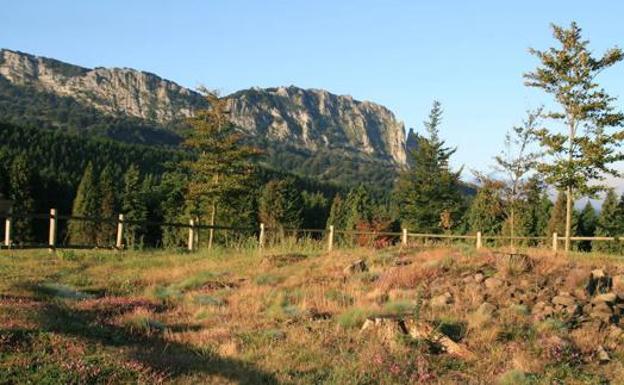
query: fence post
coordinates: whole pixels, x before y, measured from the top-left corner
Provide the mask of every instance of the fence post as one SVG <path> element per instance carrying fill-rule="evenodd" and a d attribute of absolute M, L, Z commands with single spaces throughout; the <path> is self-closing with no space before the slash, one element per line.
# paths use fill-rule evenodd
<path fill-rule="evenodd" d="M 407 228 L 403 228 L 402 231 L 402 246 L 407 246 L 408 239 L 407 236 Z"/>
<path fill-rule="evenodd" d="M 12 221 L 10 217 L 5 219 L 5 238 L 4 243 L 7 248 L 10 248 L 12 245 L 11 235 Z"/>
<path fill-rule="evenodd" d="M 335 226 L 331 225 L 329 227 L 328 247 L 328 252 L 331 252 L 333 248 L 334 229 L 334 227 Z"/>
<path fill-rule="evenodd" d="M 476 234 L 476 249 L 481 249 L 482 247 L 482 240 L 481 233 L 479 230 Z"/>
<path fill-rule="evenodd" d="M 557 252 L 558 246 L 558 236 L 556 232 L 554 232 L 553 235 L 552 244 L 552 248 L 555 253 Z"/>
<path fill-rule="evenodd" d="M 265 227 L 264 223 L 260 223 L 259 243 L 259 248 L 263 248 L 264 247 L 265 239 Z"/>
<path fill-rule="evenodd" d="M 194 242 L 195 238 L 194 231 L 194 219 L 190 219 L 189 222 L 189 229 L 188 246 L 188 250 L 192 252 L 193 250 L 194 252 Z"/>
<path fill-rule="evenodd" d="M 123 243 L 124 223 L 124 215 L 119 213 L 117 226 L 116 243 L 116 248 L 120 251 L 123 247 Z"/>
<path fill-rule="evenodd" d="M 57 234 L 57 212 L 54 208 L 50 210 L 49 231 L 49 251 L 52 252 L 55 250 Z"/>

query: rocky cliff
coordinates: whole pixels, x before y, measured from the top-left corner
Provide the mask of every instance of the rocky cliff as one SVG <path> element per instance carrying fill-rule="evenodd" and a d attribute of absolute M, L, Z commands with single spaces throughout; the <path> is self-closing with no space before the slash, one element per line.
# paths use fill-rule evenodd
<path fill-rule="evenodd" d="M 254 138 L 268 146 L 273 143 L 290 148 L 312 152 L 323 150 L 339 150 L 352 155 L 361 155 L 400 167 L 406 163 L 404 127 L 387 108 L 371 102 L 354 100 L 351 96 L 339 96 L 323 90 L 306 90 L 291 86 L 275 88 L 243 90 L 227 96 L 229 100 L 233 122 Z M 0 50 L 0 79 L 14 87 L 57 95 L 79 103 L 106 115 L 118 117 L 123 116 L 155 123 L 163 127 L 171 127 L 171 121 L 180 121 L 192 115 L 195 109 L 207 107 L 201 94 L 153 74 L 126 68 L 85 68 L 50 59 L 9 50 Z"/>

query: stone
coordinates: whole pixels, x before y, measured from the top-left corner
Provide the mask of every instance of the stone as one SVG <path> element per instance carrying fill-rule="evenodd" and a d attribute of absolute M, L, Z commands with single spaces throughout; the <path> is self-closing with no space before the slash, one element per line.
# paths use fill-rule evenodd
<path fill-rule="evenodd" d="M 608 353 L 602 345 L 599 345 L 596 352 L 597 357 L 599 362 L 602 363 L 606 363 L 610 361 L 611 359 Z"/>
<path fill-rule="evenodd" d="M 431 307 L 434 308 L 439 308 L 444 307 L 453 302 L 453 298 L 451 294 L 447 291 L 446 293 L 436 296 L 431 299 Z"/>
<path fill-rule="evenodd" d="M 567 307 L 569 306 L 571 307 L 576 305 L 576 302 L 575 298 L 574 298 L 569 295 L 558 295 L 553 298 L 551 302 L 556 305 L 559 305 Z"/>
<path fill-rule="evenodd" d="M 612 285 L 612 279 L 601 269 L 595 269 L 590 273 L 590 277 L 587 284 L 586 289 L 587 293 L 591 296 L 602 293 L 606 293 L 611 291 Z"/>
<path fill-rule="evenodd" d="M 591 302 L 595 304 L 602 303 L 614 304 L 617 300 L 617 296 L 613 293 L 612 292 L 610 293 L 600 294 L 592 298 Z"/>
<path fill-rule="evenodd" d="M 495 289 L 499 288 L 503 285 L 503 281 L 499 279 L 494 277 L 489 277 L 491 278 L 487 278 L 484 282 L 484 285 L 489 289 Z"/>
<path fill-rule="evenodd" d="M 343 272 L 346 275 L 350 275 L 361 272 L 365 272 L 368 271 L 368 267 L 366 263 L 363 259 L 359 259 L 353 262 L 344 269 Z"/>
<path fill-rule="evenodd" d="M 479 272 L 480 273 L 476 273 L 473 277 L 475 281 L 475 282 L 480 283 L 484 281 L 485 279 L 485 275 Z"/>

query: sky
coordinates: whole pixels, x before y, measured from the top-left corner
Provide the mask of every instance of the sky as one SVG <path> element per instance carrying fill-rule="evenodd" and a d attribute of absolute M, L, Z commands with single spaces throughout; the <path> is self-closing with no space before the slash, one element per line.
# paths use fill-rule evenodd
<path fill-rule="evenodd" d="M 624 1 L 541 0 L 505 1 L 282 0 L 128 1 L 0 0 L 0 47 L 46 56 L 88 67 L 128 67 L 152 72 L 192 89 L 200 85 L 220 90 L 225 94 L 250 87 L 297 86 L 305 88 L 319 88 L 388 106 L 406 126 L 419 132 L 434 99 L 440 100 L 445 110 L 441 136 L 458 149 L 451 162 L 455 167 L 464 166 L 467 174 L 472 169 L 488 171 L 501 147 L 506 130 L 521 122 L 527 110 L 552 101 L 540 90 L 524 87 L 522 74 L 535 68 L 538 63 L 528 52 L 529 47 L 544 49 L 554 45 L 549 23 L 568 25 L 573 20 L 580 24 L 596 55 L 615 45 L 624 46 Z M 603 73 L 598 80 L 612 96 L 621 97 L 616 105 L 624 109 L 624 63 Z"/>

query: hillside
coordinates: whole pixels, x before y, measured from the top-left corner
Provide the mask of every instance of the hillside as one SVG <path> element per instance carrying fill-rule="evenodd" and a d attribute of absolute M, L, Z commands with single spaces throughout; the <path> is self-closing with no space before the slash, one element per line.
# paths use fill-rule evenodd
<path fill-rule="evenodd" d="M 185 121 L 196 109 L 207 107 L 201 94 L 153 74 L 126 68 L 85 68 L 56 60 L 4 49 L 0 51 L 0 120 L 19 125 L 66 130 L 83 135 L 101 136 L 131 143 L 177 146 L 184 137 Z M 283 159 L 297 166 L 287 170 L 305 176 L 317 176 L 329 181 L 352 184 L 362 182 L 385 186 L 390 185 L 398 169 L 406 163 L 404 127 L 387 108 L 374 103 L 358 101 L 349 96 L 335 95 L 323 90 L 306 90 L 292 86 L 275 88 L 242 90 L 227 96 L 230 102 L 233 120 L 247 136 L 249 140 L 267 151 L 267 160 L 273 167 L 284 169 Z M 364 165 L 353 168 L 349 175 L 337 175 L 336 170 L 352 163 Z"/>

